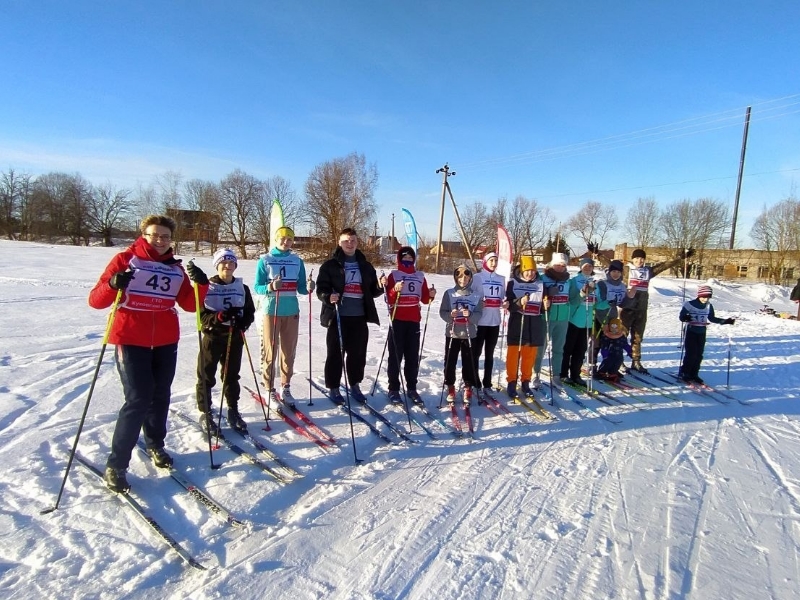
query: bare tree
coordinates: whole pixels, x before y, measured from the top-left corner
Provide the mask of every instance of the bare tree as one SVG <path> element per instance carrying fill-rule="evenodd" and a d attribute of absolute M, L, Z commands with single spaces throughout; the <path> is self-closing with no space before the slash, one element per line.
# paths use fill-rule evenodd
<path fill-rule="evenodd" d="M 88 243 L 89 231 L 86 223 L 87 201 L 92 192 L 91 185 L 78 174 L 74 175 L 54 172 L 38 177 L 32 187 L 33 198 L 30 208 L 34 211 L 33 222 L 33 235 L 54 239 L 60 237 L 68 237 L 72 244 L 78 245 L 82 242 Z"/>
<path fill-rule="evenodd" d="M 217 212 L 221 218 L 221 234 L 230 239 L 238 248 L 243 259 L 247 259 L 247 251 L 246 246 L 252 231 L 256 205 L 263 193 L 262 184 L 258 179 L 237 169 L 220 182 L 219 188 L 220 192 L 219 199 L 221 206 L 217 208 Z"/>
<path fill-rule="evenodd" d="M 112 184 L 108 183 L 104 185 L 95 187 L 87 202 L 87 223 L 90 231 L 102 237 L 104 246 L 108 247 L 113 246 L 112 233 L 114 229 L 119 227 L 124 217 L 131 209 L 131 205 L 128 199 L 131 193 L 128 189 L 116 189 Z"/>
<path fill-rule="evenodd" d="M 682 255 L 685 250 L 691 248 L 696 250 L 695 262 L 702 266 L 705 249 L 725 247 L 727 243 L 727 233 L 730 221 L 728 208 L 723 202 L 707 198 L 695 200 L 685 199 L 668 206 L 662 211 L 659 221 L 663 238 L 666 245 Z M 681 271 L 679 266 L 673 269 L 674 275 L 679 275 Z"/>
<path fill-rule="evenodd" d="M 300 202 L 298 201 L 296 192 L 293 190 L 289 181 L 279 176 L 274 176 L 262 181 L 262 196 L 256 204 L 254 219 L 254 237 L 264 244 L 265 249 L 268 249 L 273 241 L 270 237 L 271 212 L 273 203 L 276 199 L 280 201 L 284 216 L 284 222 L 295 230 L 298 224 L 303 218 Z"/>
<path fill-rule="evenodd" d="M 370 230 L 377 209 L 374 199 L 374 193 L 377 186 L 378 176 L 376 165 L 366 165 L 365 157 L 361 154 L 353 153 L 345 157 L 334 159 L 316 166 L 305 183 L 306 209 L 306 218 L 312 235 L 331 240 L 332 245 L 336 243 L 339 231 L 346 227 L 352 227 L 363 233 Z"/>
<path fill-rule="evenodd" d="M 496 237 L 496 226 L 493 226 L 488 209 L 482 202 L 475 202 L 465 207 L 465 208 L 460 214 L 461 222 L 465 239 L 467 244 L 473 251 L 480 246 L 488 246 L 494 244 Z M 461 239 L 461 233 L 454 222 L 453 227 L 453 234 L 459 239 Z"/>
<path fill-rule="evenodd" d="M 519 194 L 509 208 L 506 197 L 499 199 L 492 213 L 492 221 L 496 233 L 496 225 L 499 224 L 505 227 L 511 238 L 514 259 L 518 258 L 525 250 L 536 250 L 544 247 L 551 236 L 555 223 L 555 219 L 549 208 L 543 206 L 535 199 L 529 199 Z"/>
<path fill-rule="evenodd" d="M 195 253 L 200 250 L 200 240 L 205 239 L 210 243 L 212 252 L 216 252 L 219 236 L 219 227 L 221 220 L 220 211 L 222 207 L 219 199 L 220 193 L 219 188 L 214 182 L 198 179 L 193 179 L 185 183 L 184 199 L 187 209 L 198 212 L 194 221 L 193 236 Z"/>
<path fill-rule="evenodd" d="M 770 208 L 765 208 L 756 220 L 750 232 L 751 236 L 761 249 L 768 251 L 769 281 L 777 284 L 784 283 L 787 265 L 792 261 L 792 254 L 800 251 L 800 202 L 797 198 L 789 196 Z"/>
<path fill-rule="evenodd" d="M 614 205 L 604 205 L 599 202 L 589 200 L 580 210 L 567 221 L 566 228 L 578 236 L 586 244 L 594 243 L 601 249 L 606 236 L 618 226 L 618 219 Z"/>
<path fill-rule="evenodd" d="M 25 198 L 30 186 L 30 176 L 26 174 L 18 174 L 11 168 L 0 177 L 0 234 L 4 235 L 11 240 L 16 239 L 16 233 L 20 231 L 21 222 L 20 218 L 22 206 L 25 202 Z"/>
<path fill-rule="evenodd" d="M 651 196 L 646 198 L 638 198 L 636 204 L 630 208 L 627 214 L 627 218 L 624 225 L 625 232 L 633 241 L 635 245 L 642 248 L 654 245 L 657 241 L 660 212 L 655 197 Z"/>

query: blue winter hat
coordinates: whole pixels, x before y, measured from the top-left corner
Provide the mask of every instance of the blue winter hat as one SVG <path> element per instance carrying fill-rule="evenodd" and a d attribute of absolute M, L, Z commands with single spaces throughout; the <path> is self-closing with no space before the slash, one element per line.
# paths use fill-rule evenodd
<path fill-rule="evenodd" d="M 588 257 L 583 257 L 585 258 L 581 258 L 579 262 L 579 266 L 582 268 L 584 265 L 588 264 L 592 266 L 593 268 L 595 265 L 594 260 Z"/>

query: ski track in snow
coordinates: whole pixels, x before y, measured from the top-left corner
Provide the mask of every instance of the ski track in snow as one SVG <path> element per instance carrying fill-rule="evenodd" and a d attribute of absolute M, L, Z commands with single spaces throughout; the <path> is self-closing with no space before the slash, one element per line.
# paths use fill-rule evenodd
<path fill-rule="evenodd" d="M 313 420 L 340 440 L 340 448 L 325 453 L 273 418 L 271 432 L 264 432 L 262 411 L 244 395 L 240 404 L 254 434 L 305 476 L 287 486 L 279 484 L 226 449 L 214 452 L 219 471 L 208 470 L 208 448 L 200 429 L 172 418 L 166 446 L 190 479 L 248 525 L 237 530 L 224 524 L 134 450 L 129 476 L 135 493 L 155 519 L 207 568 L 203 573 L 188 568 L 125 506 L 81 467 L 73 464 L 59 509 L 48 516 L 38 512 L 54 503 L 99 354 L 106 313 L 86 308 L 86 295 L 115 249 L 46 248 L 30 243 L 21 257 L 26 278 L 2 277 L 0 327 L 6 334 L 0 362 L 0 449 L 5 467 L 0 472 L 0 540 L 5 550 L 0 563 L 0 595 L 5 598 L 247 598 L 426 599 L 608 598 L 662 600 L 722 598 L 794 598 L 800 577 L 800 435 L 798 407 L 800 324 L 755 313 L 760 303 L 715 283 L 715 308 L 721 315 L 739 315 L 735 328 L 710 328 L 702 374 L 720 388 L 727 379 L 728 333 L 732 333 L 731 393 L 753 405 L 721 404 L 677 386 L 665 386 L 680 402 L 652 393 L 640 409 L 581 400 L 598 411 L 622 420 L 616 426 L 556 394 L 557 408 L 540 399 L 560 420 L 546 425 L 497 394 L 526 425 L 518 425 L 473 406 L 478 440 L 454 439 L 430 422 L 439 439 L 432 441 L 415 426 L 416 445 L 388 446 L 356 422 L 356 445 L 366 464 L 354 467 L 348 417 L 323 397 L 306 409 L 308 333 L 301 324 L 293 392 Z M 658 279 L 644 350 L 650 367 L 672 372 L 679 357 L 681 282 Z M 81 455 L 103 467 L 122 392 L 108 346 L 78 448 Z M 197 341 L 193 315 L 181 314 L 182 332 L 172 405 L 194 417 L 194 369 Z M 433 307 L 418 386 L 435 411 L 442 380 L 443 326 Z M 83 268 L 80 279 L 51 280 L 47 252 L 78 256 Z M 387 329 L 372 327 L 364 388 L 372 385 Z M 319 378 L 325 349 L 324 332 L 313 319 L 314 377 Z M 408 426 L 402 411 L 386 409 L 387 417 L 401 428 Z M 240 274 L 251 283 L 255 262 L 243 260 Z M 452 286 L 449 276 L 431 276 L 439 290 Z M 386 403 L 382 391 L 369 401 L 381 409 Z M 252 384 L 249 365 L 242 365 L 242 382 Z M 258 348 L 257 332 L 248 332 L 251 351 Z M 302 302 L 301 323 L 307 323 L 307 303 Z M 247 442 L 231 434 L 233 442 L 247 449 Z M 631 405 L 637 400 L 610 392 Z M 197 262 L 210 271 L 209 258 Z"/>

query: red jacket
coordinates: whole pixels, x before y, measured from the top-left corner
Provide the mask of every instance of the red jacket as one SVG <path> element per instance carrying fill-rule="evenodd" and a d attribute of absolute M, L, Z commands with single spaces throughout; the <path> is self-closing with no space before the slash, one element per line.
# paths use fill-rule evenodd
<path fill-rule="evenodd" d="M 403 280 L 405 284 L 396 307 L 396 313 L 393 319 L 398 321 L 421 322 L 420 302 L 427 305 L 431 302 L 429 288 L 423 273 L 416 271 L 413 266 L 409 267 L 399 264 L 398 269 L 391 272 L 387 279 L 386 290 L 386 300 L 391 316 L 395 308 L 395 303 L 398 299 L 398 293 L 394 289 L 396 282 Z"/>
<path fill-rule="evenodd" d="M 193 288 L 179 261 L 174 257 L 171 249 L 161 255 L 141 236 L 126 250 L 116 255 L 110 262 L 89 295 L 88 302 L 91 307 L 98 309 L 104 309 L 112 306 L 118 291 L 110 287 L 109 282 L 112 276 L 118 272 L 126 271 L 134 258 L 177 267 L 183 276 L 176 297 L 161 301 L 161 310 L 133 310 L 125 306 L 128 296 L 127 292 L 123 291 L 120 305 L 116 313 L 109 337 L 109 343 L 117 345 L 128 345 L 148 347 L 162 346 L 177 343 L 180 335 L 178 318 L 175 303 L 188 312 L 195 312 L 195 298 Z M 208 286 L 200 286 L 200 300 L 201 306 Z"/>

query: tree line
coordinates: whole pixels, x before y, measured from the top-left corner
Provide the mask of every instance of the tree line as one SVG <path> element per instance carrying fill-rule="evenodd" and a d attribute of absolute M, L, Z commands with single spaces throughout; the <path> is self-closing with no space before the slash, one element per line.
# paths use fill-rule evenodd
<path fill-rule="evenodd" d="M 377 212 L 375 194 L 378 183 L 378 169 L 361 154 L 353 153 L 321 163 L 311 170 L 300 195 L 283 176 L 260 179 L 237 168 L 219 181 L 185 178 L 170 170 L 133 190 L 109 184 L 94 185 L 79 174 L 54 172 L 34 177 L 11 168 L 0 174 L 0 235 L 12 239 L 88 244 L 94 238 L 109 246 L 119 232 L 136 232 L 139 217 L 183 209 L 202 216 L 189 232 L 176 231 L 176 243 L 192 243 L 197 251 L 201 238 L 207 239 L 214 249 L 221 241 L 235 246 L 242 257 L 247 258 L 249 244 L 270 248 L 270 212 L 274 198 L 283 205 L 286 225 L 329 243 L 318 248 L 319 259 L 329 254 L 341 229 L 349 225 L 363 232 L 370 231 Z M 519 195 L 512 200 L 500 196 L 492 206 L 477 201 L 460 210 L 464 242 L 472 249 L 495 246 L 497 225 L 502 224 L 510 233 L 515 257 L 530 249 L 573 253 L 564 237 L 602 248 L 612 233 L 621 233 L 634 245 L 642 247 L 663 246 L 675 249 L 676 257 L 688 248 L 696 249 L 698 262 L 702 263 L 703 250 L 727 248 L 731 224 L 730 209 L 724 202 L 710 198 L 682 199 L 661 208 L 654 197 L 639 198 L 620 221 L 616 205 L 589 200 L 564 222 L 559 224 L 552 210 L 535 199 Z M 765 206 L 749 232 L 758 249 L 771 251 L 769 279 L 779 282 L 786 265 L 793 264 L 800 249 L 800 203 L 793 193 L 770 207 Z M 462 233 L 453 228 L 456 239 L 462 239 Z"/>
<path fill-rule="evenodd" d="M 327 254 L 335 244 L 340 230 L 349 226 L 361 231 L 368 231 L 377 211 L 375 196 L 378 180 L 377 166 L 368 164 L 363 154 L 352 153 L 346 156 L 321 163 L 314 168 L 305 181 L 303 199 L 288 181 L 280 176 L 260 179 L 237 168 L 219 181 L 196 179 L 185 180 L 180 173 L 169 171 L 132 190 L 110 184 L 94 185 L 81 175 L 55 172 L 34 177 L 11 168 L 0 174 L 0 235 L 13 240 L 63 242 L 87 246 L 95 237 L 107 246 L 113 245 L 113 237 L 121 232 L 136 232 L 140 218 L 148 214 L 167 214 L 177 210 L 193 211 L 199 216 L 190 231 L 176 231 L 175 243 L 193 243 L 196 250 L 202 238 L 208 239 L 214 249 L 221 241 L 234 245 L 242 258 L 248 258 L 248 244 L 259 244 L 265 249 L 270 247 L 270 219 L 273 200 L 278 199 L 282 203 L 285 223 L 296 230 L 302 228 L 311 237 L 330 241 L 330 245 L 319 251 Z"/>

